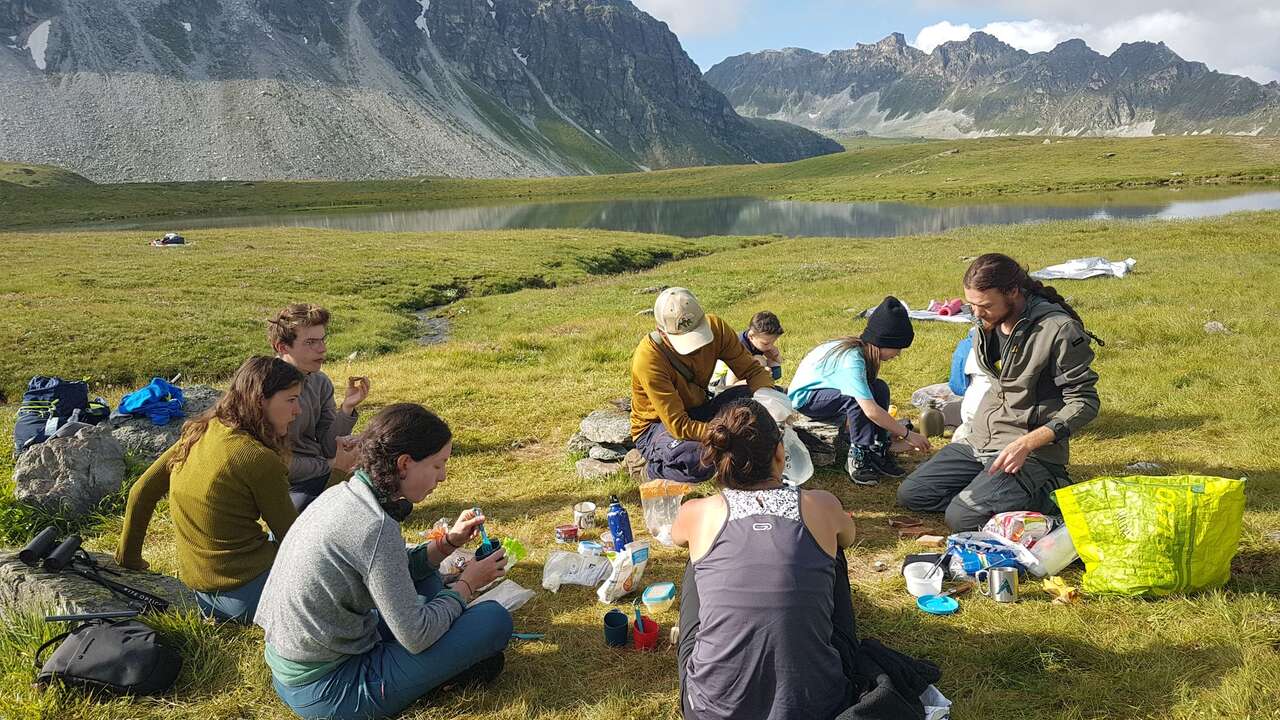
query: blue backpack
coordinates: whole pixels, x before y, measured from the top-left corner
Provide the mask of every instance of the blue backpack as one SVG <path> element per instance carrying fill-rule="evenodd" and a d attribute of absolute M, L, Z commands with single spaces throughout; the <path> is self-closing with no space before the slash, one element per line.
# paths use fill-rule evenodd
<path fill-rule="evenodd" d="M 59 428 L 73 419 L 81 423 L 96 424 L 108 418 L 110 414 L 110 408 L 100 397 L 90 401 L 87 383 L 80 381 L 71 381 L 55 377 L 36 376 L 31 379 L 18 410 L 14 432 L 14 442 L 15 454 L 20 454 L 32 446 L 43 442 Z"/>

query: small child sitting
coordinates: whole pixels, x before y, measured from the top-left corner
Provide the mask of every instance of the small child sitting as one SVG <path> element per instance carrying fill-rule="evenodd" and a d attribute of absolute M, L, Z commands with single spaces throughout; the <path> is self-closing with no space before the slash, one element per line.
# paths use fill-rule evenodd
<path fill-rule="evenodd" d="M 776 314 L 769 311 L 760 311 L 753 316 L 748 328 L 739 334 L 739 339 L 743 346 L 759 364 L 769 369 L 775 382 L 782 378 L 782 356 L 776 343 L 785 332 Z M 743 383 L 723 362 L 717 362 L 709 388 L 714 393 L 718 393 L 728 388 Z"/>

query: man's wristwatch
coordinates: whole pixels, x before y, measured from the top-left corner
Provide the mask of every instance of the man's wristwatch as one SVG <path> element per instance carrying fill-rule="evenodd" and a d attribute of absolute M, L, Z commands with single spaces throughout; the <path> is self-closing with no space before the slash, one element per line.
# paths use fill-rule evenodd
<path fill-rule="evenodd" d="M 909 427 L 902 435 L 894 438 L 895 440 L 904 441 L 908 438 L 912 431 Z"/>

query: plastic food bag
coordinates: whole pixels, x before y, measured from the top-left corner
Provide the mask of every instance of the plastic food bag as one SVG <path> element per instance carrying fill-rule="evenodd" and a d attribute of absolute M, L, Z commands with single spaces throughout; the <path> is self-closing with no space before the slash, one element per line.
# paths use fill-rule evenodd
<path fill-rule="evenodd" d="M 992 567 L 1010 567 L 1028 569 L 1038 562 L 1030 550 L 993 533 L 983 531 L 957 533 L 948 537 L 947 542 L 952 577 L 972 576 L 980 570 Z"/>
<path fill-rule="evenodd" d="M 649 555 L 649 544 L 644 541 L 634 541 L 625 546 L 624 550 L 615 556 L 609 576 L 596 592 L 601 603 L 612 604 L 622 597 L 632 592 L 639 586 Z"/>
<path fill-rule="evenodd" d="M 753 393 L 752 399 L 763 405 L 783 431 L 783 441 L 785 457 L 785 466 L 782 480 L 789 486 L 799 486 L 812 477 L 813 473 L 812 459 L 807 448 L 793 429 L 792 425 L 797 415 L 792 404 L 786 395 L 772 388 L 762 388 Z"/>
<path fill-rule="evenodd" d="M 651 536 L 663 545 L 674 546 L 671 531 L 683 497 L 694 489 L 690 484 L 675 482 L 664 479 L 655 479 L 640 485 L 639 489 L 645 525 Z"/>
<path fill-rule="evenodd" d="M 494 601 L 500 604 L 510 612 L 514 612 L 528 602 L 534 595 L 534 591 L 524 588 L 512 580 L 505 579 L 491 590 L 474 598 L 468 607 L 472 607 L 481 602 Z"/>
<path fill-rule="evenodd" d="M 1000 513 L 992 517 L 983 527 L 984 531 L 993 533 L 1028 548 L 1034 548 L 1036 542 L 1048 534 L 1052 528 L 1054 520 L 1038 512 L 1017 511 Z"/>
<path fill-rule="evenodd" d="M 1054 493 L 1075 546 L 1087 568 L 1081 586 L 1088 593 L 1161 596 L 1224 586 L 1230 576 L 1230 564 L 1238 548 L 1245 500 L 1245 480 L 1190 475 L 1161 477 L 1138 476 L 1105 477 L 1059 489 Z"/>
<path fill-rule="evenodd" d="M 552 592 L 557 592 L 562 584 L 572 584 L 593 587 L 609 572 L 610 564 L 607 558 L 599 556 L 588 556 L 562 551 L 553 551 L 544 566 L 542 586 Z"/>

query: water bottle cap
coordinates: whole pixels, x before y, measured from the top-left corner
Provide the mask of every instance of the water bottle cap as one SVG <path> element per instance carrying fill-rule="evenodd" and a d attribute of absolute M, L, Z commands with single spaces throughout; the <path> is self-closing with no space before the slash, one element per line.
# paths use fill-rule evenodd
<path fill-rule="evenodd" d="M 610 503 L 613 504 L 621 504 L 617 495 L 611 495 L 610 498 Z"/>

